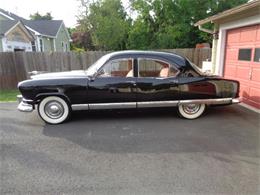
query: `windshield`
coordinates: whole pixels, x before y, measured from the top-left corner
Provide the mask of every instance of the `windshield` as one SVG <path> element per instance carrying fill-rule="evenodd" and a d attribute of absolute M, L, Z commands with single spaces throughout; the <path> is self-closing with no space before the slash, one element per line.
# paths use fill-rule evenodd
<path fill-rule="evenodd" d="M 111 56 L 111 54 L 108 54 L 103 56 L 99 59 L 86 70 L 86 74 L 89 76 L 93 76 L 104 64 Z"/>

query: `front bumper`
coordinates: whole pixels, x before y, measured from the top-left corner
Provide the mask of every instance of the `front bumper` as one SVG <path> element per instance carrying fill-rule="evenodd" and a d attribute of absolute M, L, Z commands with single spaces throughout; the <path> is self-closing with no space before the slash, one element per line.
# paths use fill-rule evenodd
<path fill-rule="evenodd" d="M 31 101 L 29 100 L 27 100 L 22 97 L 22 95 L 18 95 L 17 98 L 17 100 L 19 104 L 17 108 L 19 111 L 24 112 L 32 112 L 34 110 L 34 106 L 32 104 L 26 103 Z"/>

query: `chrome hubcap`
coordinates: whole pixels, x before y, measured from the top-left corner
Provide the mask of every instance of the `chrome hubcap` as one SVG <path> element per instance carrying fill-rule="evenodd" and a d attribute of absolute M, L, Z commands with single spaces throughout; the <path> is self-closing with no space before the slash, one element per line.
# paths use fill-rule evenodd
<path fill-rule="evenodd" d="M 63 115 L 64 111 L 64 108 L 62 104 L 56 101 L 51 101 L 49 102 L 45 105 L 44 110 L 47 116 L 53 119 L 55 119 L 59 118 Z"/>
<path fill-rule="evenodd" d="M 187 105 L 182 105 L 184 112 L 191 115 L 192 114 L 194 114 L 198 112 L 200 108 L 200 104 L 185 104 Z"/>

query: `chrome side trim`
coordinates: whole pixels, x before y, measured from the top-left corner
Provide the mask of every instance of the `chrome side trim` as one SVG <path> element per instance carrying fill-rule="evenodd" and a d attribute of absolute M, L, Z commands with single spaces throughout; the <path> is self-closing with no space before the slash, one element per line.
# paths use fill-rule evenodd
<path fill-rule="evenodd" d="M 136 102 L 130 102 L 110 103 L 103 103 L 83 104 L 75 104 L 71 105 L 73 111 L 74 110 L 88 110 L 107 109 L 120 109 L 135 108 L 139 108 L 160 107 L 171 107 L 180 105 L 184 104 L 188 104 L 201 103 L 209 105 L 221 105 L 238 103 L 240 102 L 239 98 L 220 98 L 216 99 L 200 99 L 186 100 L 166 101 L 156 101 Z"/>
<path fill-rule="evenodd" d="M 157 107 L 166 107 L 177 106 L 179 101 L 149 101 L 145 102 L 137 102 L 137 108 L 142 108 Z"/>
<path fill-rule="evenodd" d="M 89 104 L 72 104 L 71 106 L 72 110 L 89 110 Z"/>
<path fill-rule="evenodd" d="M 21 102 L 20 102 L 17 109 L 22 112 L 32 112 L 33 110 L 33 106 L 29 104 L 23 102 L 23 101 Z"/>
<path fill-rule="evenodd" d="M 203 103 L 209 105 L 215 105 L 228 104 L 232 104 L 232 102 L 233 98 L 219 98 L 217 99 L 202 99 L 186 100 L 181 100 L 180 99 L 179 104 L 184 104 L 199 103 Z"/>
<path fill-rule="evenodd" d="M 136 102 L 122 102 L 118 103 L 101 103 L 85 104 L 74 104 L 70 107 L 72 107 L 72 110 L 89 110 L 106 109 L 113 109 L 136 108 Z"/>
<path fill-rule="evenodd" d="M 89 108 L 90 110 L 95 109 L 95 110 L 98 109 L 116 109 L 131 108 L 136 108 L 136 102 L 125 102 L 121 103 L 122 102 L 118 103 L 101 103 L 89 104 Z"/>

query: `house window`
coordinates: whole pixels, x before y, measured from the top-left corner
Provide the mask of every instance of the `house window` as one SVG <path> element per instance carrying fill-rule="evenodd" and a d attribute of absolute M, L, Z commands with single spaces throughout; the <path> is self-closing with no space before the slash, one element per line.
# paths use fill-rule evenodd
<path fill-rule="evenodd" d="M 254 61 L 255 62 L 260 62 L 260 48 L 255 48 Z"/>
<path fill-rule="evenodd" d="M 66 42 L 65 47 L 65 51 L 68 51 L 68 44 Z"/>
<path fill-rule="evenodd" d="M 245 61 L 251 61 L 251 57 L 252 49 L 250 48 L 246 48 L 248 49 L 239 49 L 239 51 L 238 60 Z"/>
<path fill-rule="evenodd" d="M 39 40 L 40 44 L 40 51 L 43 52 L 43 40 L 41 39 Z"/>
<path fill-rule="evenodd" d="M 31 43 L 32 47 L 32 51 L 36 51 L 36 46 L 35 41 L 32 41 Z"/>

